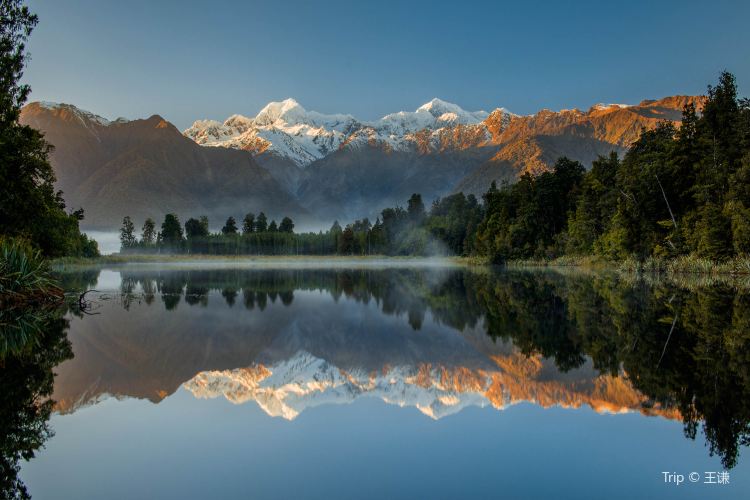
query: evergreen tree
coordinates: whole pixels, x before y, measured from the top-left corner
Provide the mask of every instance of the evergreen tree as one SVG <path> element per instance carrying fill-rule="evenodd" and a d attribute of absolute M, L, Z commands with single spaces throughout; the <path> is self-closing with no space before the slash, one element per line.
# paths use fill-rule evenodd
<path fill-rule="evenodd" d="M 252 212 L 248 212 L 245 216 L 243 220 L 243 225 L 242 230 L 243 234 L 249 234 L 253 232 L 255 228 L 255 216 Z"/>
<path fill-rule="evenodd" d="M 169 247 L 176 248 L 183 242 L 183 231 L 177 215 L 173 213 L 170 213 L 166 215 L 161 227 L 161 231 L 159 234 L 159 238 L 161 243 Z"/>
<path fill-rule="evenodd" d="M 714 203 L 709 203 L 700 208 L 698 222 L 696 226 L 696 249 L 698 256 L 714 260 L 721 260 L 731 255 L 733 248 L 731 234 L 731 220 L 724 215 L 720 207 Z"/>
<path fill-rule="evenodd" d="M 237 234 L 238 230 L 235 219 L 230 216 L 227 220 L 221 231 L 225 235 L 232 235 Z"/>
<path fill-rule="evenodd" d="M 337 250 L 339 254 L 348 255 L 352 254 L 354 250 L 354 234 L 353 229 L 351 225 L 347 225 L 344 229 L 339 239 L 338 246 Z"/>
<path fill-rule="evenodd" d="M 729 176 L 738 167 L 743 155 L 740 131 L 740 104 L 737 98 L 737 88 L 735 78 L 731 73 L 725 71 L 720 74 L 718 86 L 708 86 L 708 99 L 703 109 L 701 122 L 706 139 L 710 143 L 711 159 L 711 169 L 707 172 L 712 177 L 713 193 L 714 198 L 727 193 Z M 717 202 L 718 198 L 711 200 Z"/>
<path fill-rule="evenodd" d="M 284 217 L 281 222 L 279 226 L 279 232 L 293 234 L 294 224 L 291 218 L 287 217 Z"/>
<path fill-rule="evenodd" d="M 386 246 L 387 244 L 385 232 L 383 225 L 378 217 L 369 234 L 370 240 L 371 252 L 367 253 L 383 253 L 387 250 Z"/>
<path fill-rule="evenodd" d="M 617 208 L 616 175 L 621 163 L 616 152 L 612 152 L 609 157 L 600 157 L 592 163 L 592 168 L 584 177 L 581 187 L 581 192 L 574 211 L 569 218 L 568 231 L 568 237 L 566 251 L 575 254 L 590 254 L 594 252 L 594 246 L 598 239 L 606 230 Z"/>
<path fill-rule="evenodd" d="M 268 227 L 267 231 L 271 233 L 275 233 L 279 231 L 278 230 L 277 224 L 275 220 L 274 221 L 273 219 Z"/>
<path fill-rule="evenodd" d="M 675 213 L 681 216 L 695 207 L 695 190 L 701 168 L 701 158 L 705 153 L 705 141 L 701 141 L 699 133 L 699 117 L 694 103 L 688 103 L 683 110 L 681 124 L 675 139 L 668 164 L 670 168 L 665 179 L 668 185 L 672 187 L 672 207 Z"/>
<path fill-rule="evenodd" d="M 341 237 L 343 231 L 340 224 L 339 224 L 338 220 L 335 220 L 328 234 L 330 235 L 330 241 L 334 253 L 338 252 L 339 245 Z"/>
<path fill-rule="evenodd" d="M 137 241 L 134 233 L 135 229 L 133 222 L 129 216 L 125 216 L 123 220 L 122 226 L 120 230 L 120 234 L 121 248 L 126 249 L 134 247 Z"/>
<path fill-rule="evenodd" d="M 141 242 L 147 245 L 155 244 L 156 236 L 155 223 L 152 218 L 147 218 L 144 223 L 142 229 L 141 238 Z"/>
<path fill-rule="evenodd" d="M 426 216 L 425 207 L 420 194 L 413 193 L 408 201 L 407 208 L 408 215 L 410 220 L 412 224 L 416 225 L 421 224 L 425 217 Z"/>
<path fill-rule="evenodd" d="M 207 225 L 203 225 L 202 221 L 194 218 L 190 218 L 185 224 L 185 234 L 188 239 L 192 239 L 202 237 L 206 237 L 209 235 Z"/>
<path fill-rule="evenodd" d="M 369 239 L 371 227 L 371 224 L 368 218 L 363 218 L 365 219 L 355 221 L 352 227 L 354 238 L 354 252 L 363 255 L 369 253 L 370 250 L 369 245 Z"/>
<path fill-rule="evenodd" d="M 381 217 L 385 238 L 385 247 L 384 249 L 386 253 L 397 253 L 403 241 L 407 227 L 409 218 L 407 212 L 401 207 L 387 208 L 381 212 Z"/>
<path fill-rule="evenodd" d="M 255 231 L 259 233 L 266 232 L 268 229 L 267 218 L 264 212 L 260 212 L 255 223 Z"/>

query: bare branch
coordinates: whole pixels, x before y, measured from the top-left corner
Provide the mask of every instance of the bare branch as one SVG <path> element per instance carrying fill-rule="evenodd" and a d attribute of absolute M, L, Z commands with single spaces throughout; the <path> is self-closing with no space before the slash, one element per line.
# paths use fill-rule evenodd
<path fill-rule="evenodd" d="M 667 206 L 669 212 L 675 229 L 677 229 L 677 224 L 669 203 L 665 192 L 663 187 L 658 177 L 659 176 L 655 174 L 656 179 L 658 183 Z"/>

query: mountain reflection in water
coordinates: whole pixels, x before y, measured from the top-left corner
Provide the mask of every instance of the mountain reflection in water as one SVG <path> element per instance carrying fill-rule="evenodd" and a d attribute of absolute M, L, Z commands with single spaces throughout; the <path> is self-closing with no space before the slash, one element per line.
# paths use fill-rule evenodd
<path fill-rule="evenodd" d="M 311 406 L 350 402 L 362 396 L 373 396 L 394 405 L 415 407 L 430 418 L 440 418 L 470 406 L 490 406 L 500 409 L 524 400 L 543 406 L 590 407 L 600 412 L 636 412 L 684 421 L 685 436 L 695 438 L 701 424 L 711 454 L 718 454 L 727 468 L 736 465 L 740 447 L 748 445 L 750 406 L 750 296 L 746 288 L 717 284 L 678 284 L 649 280 L 629 280 L 610 274 L 443 269 L 165 269 L 131 267 L 63 274 L 67 289 L 81 289 L 99 282 L 96 315 L 71 316 L 69 337 L 76 357 L 58 366 L 54 395 L 58 412 L 71 412 L 109 396 L 145 398 L 157 403 L 183 386 L 198 398 L 224 397 L 235 403 L 256 402 L 267 414 L 292 420 Z M 103 289 L 108 277 L 118 288 Z"/>

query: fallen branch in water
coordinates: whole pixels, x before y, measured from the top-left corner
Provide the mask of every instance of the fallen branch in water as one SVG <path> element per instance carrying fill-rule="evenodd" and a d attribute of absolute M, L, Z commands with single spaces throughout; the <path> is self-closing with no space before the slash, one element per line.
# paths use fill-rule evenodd
<path fill-rule="evenodd" d="M 78 300 L 78 306 L 80 311 L 86 314 L 95 314 L 88 311 L 92 308 L 93 301 L 89 301 L 85 299 L 86 294 L 91 292 L 95 292 L 99 293 L 99 290 L 89 289 L 80 294 Z"/>

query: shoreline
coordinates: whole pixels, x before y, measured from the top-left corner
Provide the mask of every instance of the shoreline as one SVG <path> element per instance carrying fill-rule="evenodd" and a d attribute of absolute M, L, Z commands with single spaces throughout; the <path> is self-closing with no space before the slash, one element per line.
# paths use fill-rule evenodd
<path fill-rule="evenodd" d="M 738 257 L 722 262 L 717 262 L 690 256 L 686 256 L 669 259 L 650 258 L 643 261 L 632 259 L 613 261 L 594 256 L 564 256 L 552 259 L 524 259 L 510 260 L 503 264 L 492 264 L 487 258 L 479 257 L 442 256 L 435 257 L 372 255 L 225 255 L 190 254 L 112 254 L 94 258 L 59 258 L 48 261 L 52 271 L 108 265 L 113 266 L 155 266 L 178 267 L 184 266 L 270 268 L 281 266 L 295 268 L 382 268 L 395 267 L 458 267 L 520 269 L 577 270 L 591 272 L 615 272 L 629 276 L 683 276 L 737 278 L 750 277 L 750 257 Z"/>
<path fill-rule="evenodd" d="M 154 266 L 175 268 L 185 266 L 189 267 L 202 266 L 206 267 L 273 268 L 281 266 L 292 268 L 351 268 L 426 267 L 440 268 L 478 266 L 484 266 L 486 263 L 475 258 L 459 257 L 388 256 L 384 255 L 354 256 L 330 255 L 239 255 L 139 254 L 114 254 L 93 258 L 60 258 L 49 261 L 50 267 L 53 271 L 108 265 L 117 267 L 124 266 L 150 267 Z"/>
<path fill-rule="evenodd" d="M 501 265 L 493 264 L 486 259 L 474 257 L 427 257 L 405 256 L 342 256 L 338 255 L 318 256 L 262 256 L 158 254 L 117 254 L 90 259 L 82 258 L 59 258 L 49 262 L 49 269 L 54 274 L 98 269 L 113 270 L 219 270 L 223 269 L 252 270 L 370 270 L 406 269 L 437 270 L 464 269 L 478 274 L 509 271 L 524 272 L 547 272 L 563 275 L 611 277 L 636 285 L 641 284 L 653 285 L 667 283 L 680 288 L 696 291 L 716 286 L 727 286 L 743 293 L 750 290 L 750 272 L 738 272 L 726 271 L 728 263 L 708 265 L 705 261 L 697 261 L 708 266 L 695 269 L 696 261 L 687 258 L 687 263 L 680 260 L 651 260 L 639 263 L 634 261 L 613 262 L 596 257 L 563 257 L 555 259 L 513 260 Z M 747 259 L 742 259 L 742 263 L 750 266 Z"/>
<path fill-rule="evenodd" d="M 621 261 L 611 261 L 595 256 L 564 256 L 553 259 L 523 259 L 508 261 L 505 267 L 512 268 L 538 268 L 542 267 L 557 268 L 577 268 L 591 270 L 614 270 L 623 274 L 646 275 L 692 275 L 715 276 L 734 276 L 739 277 L 750 276 L 750 256 L 735 257 L 721 262 L 688 255 L 669 259 L 661 258 L 651 258 L 641 261 L 629 258 Z"/>

